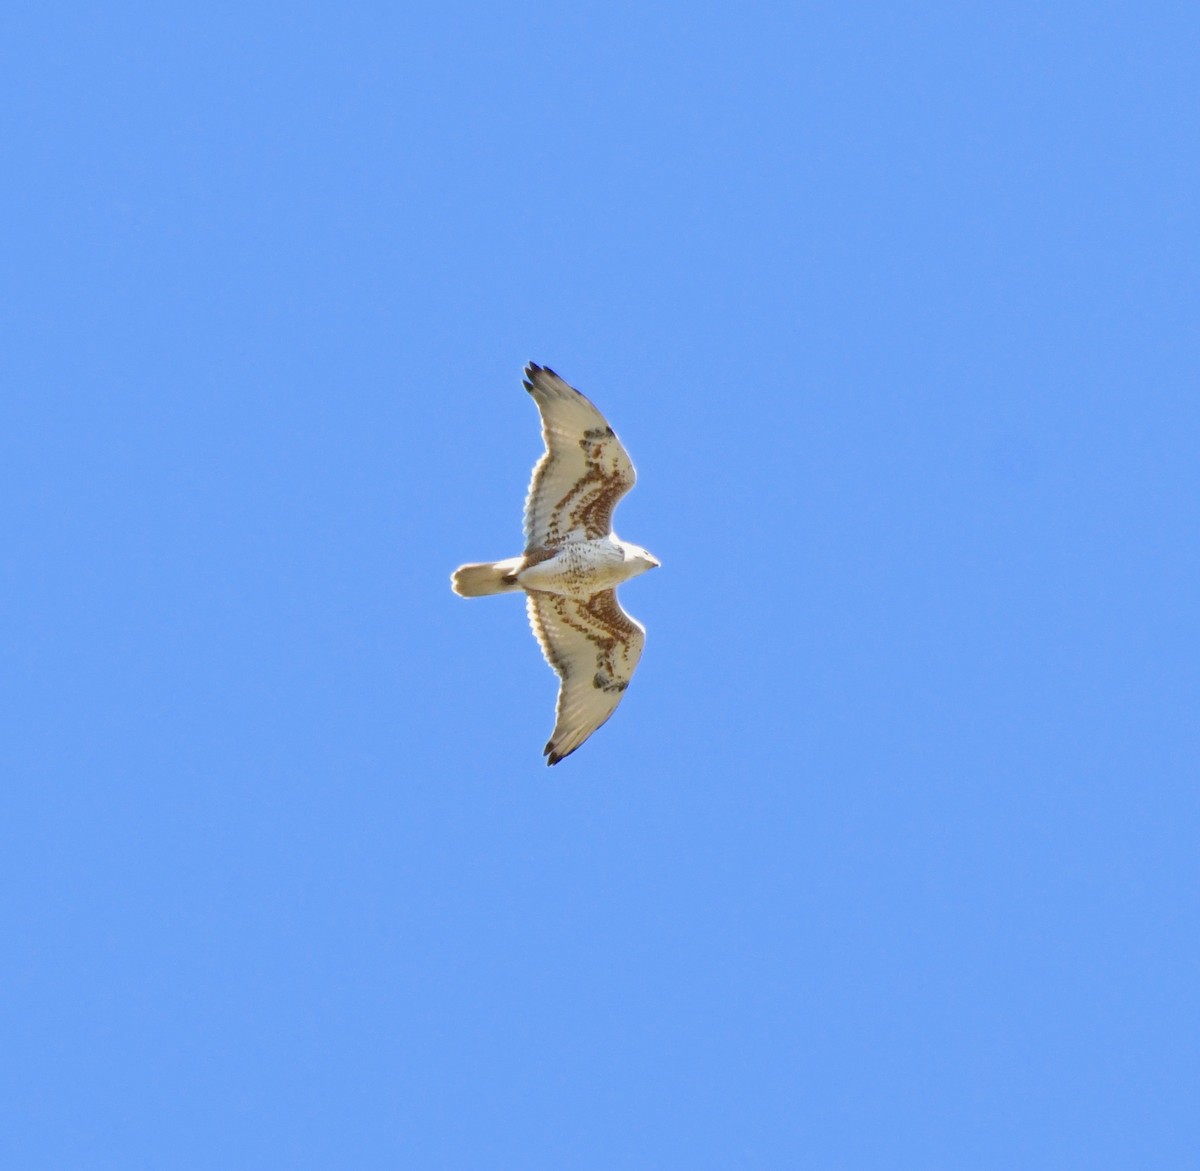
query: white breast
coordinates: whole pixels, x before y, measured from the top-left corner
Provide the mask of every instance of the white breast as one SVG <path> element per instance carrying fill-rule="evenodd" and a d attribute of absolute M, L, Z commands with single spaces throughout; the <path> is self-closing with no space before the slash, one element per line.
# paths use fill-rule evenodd
<path fill-rule="evenodd" d="M 518 576 L 518 582 L 525 588 L 576 597 L 589 597 L 602 590 L 613 588 L 631 575 L 622 550 L 610 536 L 595 540 L 574 542 L 563 547 L 554 557 L 523 570 Z"/>

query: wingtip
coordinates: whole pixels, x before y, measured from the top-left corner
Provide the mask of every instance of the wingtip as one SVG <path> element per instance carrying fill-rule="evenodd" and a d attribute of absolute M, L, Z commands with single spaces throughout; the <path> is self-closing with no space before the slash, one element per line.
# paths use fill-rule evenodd
<path fill-rule="evenodd" d="M 548 766 L 554 766 L 571 753 L 569 752 L 560 752 L 555 749 L 553 738 L 543 747 L 543 752 L 546 757 L 546 762 Z"/>
<path fill-rule="evenodd" d="M 553 749 L 552 742 L 547 744 L 543 751 L 547 758 L 547 765 L 552 766 L 557 764 L 571 755 L 581 746 L 578 744 L 564 752 Z"/>
<path fill-rule="evenodd" d="M 547 366 L 540 365 L 532 361 L 527 363 L 524 370 L 525 378 L 524 384 L 527 389 L 532 390 L 532 383 L 540 373 L 553 377 L 559 377 L 554 370 Z"/>

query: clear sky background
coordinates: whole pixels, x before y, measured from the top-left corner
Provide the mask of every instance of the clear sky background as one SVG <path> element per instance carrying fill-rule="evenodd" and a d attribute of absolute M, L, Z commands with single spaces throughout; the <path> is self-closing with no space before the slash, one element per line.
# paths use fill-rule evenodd
<path fill-rule="evenodd" d="M 4 18 L 0 401 L 3 665 L 0 809 L 0 1164 L 14 1168 L 843 1169 L 1185 1168 L 1200 1159 L 1200 824 L 1197 648 L 1200 12 L 1193 3 L 879 4 L 64 4 L 10 10 Z M 617 512 L 618 530 L 664 563 L 621 593 L 649 634 L 640 670 L 612 723 L 555 770 L 541 764 L 556 691 L 516 598 L 459 600 L 447 584 L 455 564 L 519 551 L 521 500 L 541 440 L 519 374 L 528 359 L 551 365 L 598 402 L 631 450 L 641 481 Z"/>

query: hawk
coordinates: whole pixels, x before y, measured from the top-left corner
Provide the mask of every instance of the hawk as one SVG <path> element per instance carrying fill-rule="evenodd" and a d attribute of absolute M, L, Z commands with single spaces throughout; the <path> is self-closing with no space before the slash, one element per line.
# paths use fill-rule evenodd
<path fill-rule="evenodd" d="M 616 503 L 635 484 L 635 469 L 614 431 L 592 403 L 550 369 L 531 363 L 526 368 L 524 385 L 538 406 L 546 449 L 534 469 L 524 508 L 524 553 L 506 560 L 460 566 L 452 575 L 453 591 L 466 598 L 524 590 L 530 624 L 546 659 L 560 679 L 555 728 L 543 751 L 549 765 L 554 765 L 579 748 L 615 711 L 640 659 L 644 644 L 645 628 L 624 611 L 615 595 L 617 585 L 660 564 L 646 549 L 618 539 L 611 528 Z"/>

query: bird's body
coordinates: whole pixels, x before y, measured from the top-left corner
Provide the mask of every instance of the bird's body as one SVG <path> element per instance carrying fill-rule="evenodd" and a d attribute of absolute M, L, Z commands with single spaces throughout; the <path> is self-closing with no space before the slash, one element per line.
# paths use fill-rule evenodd
<path fill-rule="evenodd" d="M 516 575 L 518 581 L 524 589 L 543 591 L 571 598 L 588 598 L 601 590 L 613 588 L 650 567 L 636 560 L 639 550 L 620 541 L 613 533 L 602 538 L 569 543 L 558 549 L 547 559 L 530 564 Z"/>
<path fill-rule="evenodd" d="M 524 590 L 530 623 L 547 660 L 561 680 L 555 729 L 544 751 L 551 765 L 577 749 L 615 710 L 641 656 L 645 629 L 621 609 L 614 590 L 619 584 L 659 564 L 644 548 L 619 540 L 612 531 L 612 513 L 619 498 L 632 487 L 636 477 L 627 453 L 595 406 L 550 370 L 530 363 L 526 370 L 526 387 L 539 407 L 547 450 L 535 468 L 525 506 L 525 553 L 503 561 L 461 566 L 452 577 L 454 591 L 469 597 Z"/>

